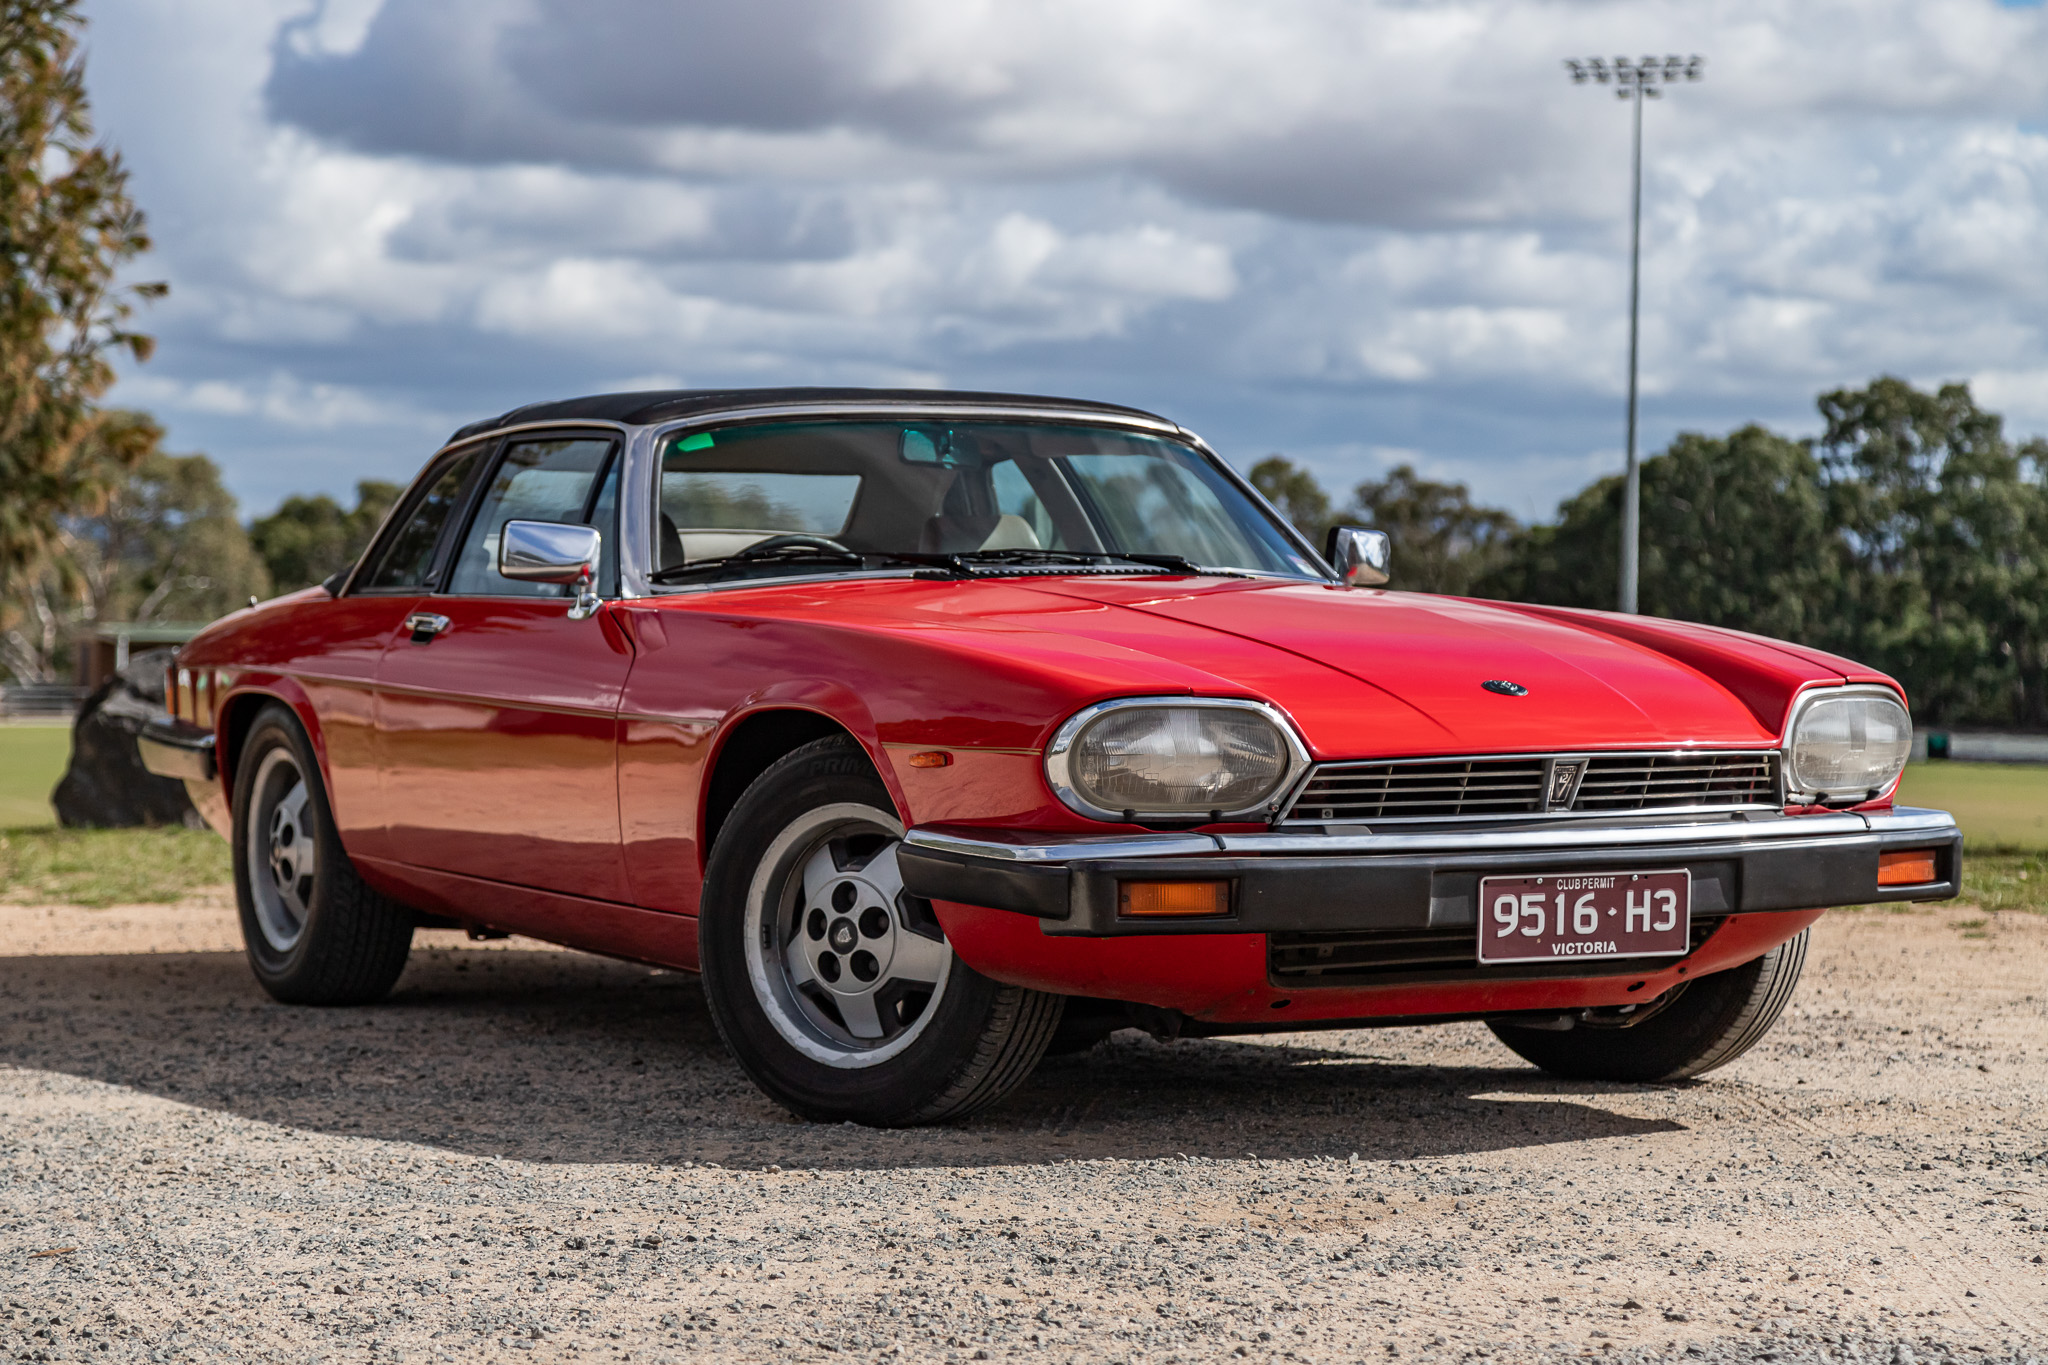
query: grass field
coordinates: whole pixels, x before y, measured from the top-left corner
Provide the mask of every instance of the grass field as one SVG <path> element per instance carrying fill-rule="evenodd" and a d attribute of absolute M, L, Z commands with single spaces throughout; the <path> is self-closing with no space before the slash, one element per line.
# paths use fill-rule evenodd
<path fill-rule="evenodd" d="M 1897 795 L 1899 803 L 1953 811 L 1965 833 L 1967 849 L 1974 852 L 2048 853 L 2048 767 L 2004 764 L 1941 762 L 1910 765 Z"/>
<path fill-rule="evenodd" d="M 55 819 L 49 803 L 50 793 L 62 775 L 69 755 L 70 731 L 68 726 L 36 724 L 0 724 L 0 829 L 52 823 Z"/>
<path fill-rule="evenodd" d="M 39 900 L 91 905 L 170 901 L 198 887 L 223 884 L 230 878 L 226 845 L 209 830 L 58 830 L 47 799 L 68 760 L 69 730 L 63 726 L 0 724 L 0 900 L 19 903 Z M 1910 766 L 1900 789 L 1900 803 L 1954 810 L 1965 832 L 1970 855 L 1965 862 L 1966 897 L 1989 910 L 2022 909 L 2048 912 L 2048 767 L 1948 762 Z"/>

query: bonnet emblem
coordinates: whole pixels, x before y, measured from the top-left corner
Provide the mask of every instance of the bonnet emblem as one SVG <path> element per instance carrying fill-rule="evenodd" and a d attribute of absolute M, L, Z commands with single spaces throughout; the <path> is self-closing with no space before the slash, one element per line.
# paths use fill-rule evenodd
<path fill-rule="evenodd" d="M 1492 679 L 1481 683 L 1484 689 L 1503 696 L 1518 697 L 1527 695 L 1528 688 L 1512 681 L 1500 679 Z"/>

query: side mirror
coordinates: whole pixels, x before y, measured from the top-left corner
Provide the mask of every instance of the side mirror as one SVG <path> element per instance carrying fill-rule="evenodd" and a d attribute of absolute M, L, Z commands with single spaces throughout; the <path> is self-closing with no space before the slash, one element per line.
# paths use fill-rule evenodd
<path fill-rule="evenodd" d="M 1390 537 L 1383 531 L 1354 527 L 1333 527 L 1329 534 L 1324 556 L 1337 572 L 1341 582 L 1348 587 L 1368 587 L 1384 584 L 1388 581 L 1391 549 Z"/>
<path fill-rule="evenodd" d="M 501 527 L 497 571 L 506 578 L 522 582 L 571 584 L 577 587 L 577 598 L 569 613 L 571 619 L 584 619 L 595 613 L 601 603 L 593 589 L 603 538 L 597 529 L 584 525 L 511 519 Z"/>

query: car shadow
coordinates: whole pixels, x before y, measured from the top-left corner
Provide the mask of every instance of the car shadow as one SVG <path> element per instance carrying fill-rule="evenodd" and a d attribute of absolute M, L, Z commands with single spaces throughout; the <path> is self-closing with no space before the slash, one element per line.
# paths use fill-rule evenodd
<path fill-rule="evenodd" d="M 853 1168 L 1009 1165 L 1072 1159 L 1210 1157 L 1413 1159 L 1673 1131 L 1683 1126 L 1602 1108 L 1598 1097 L 1633 1087 L 1569 1085 L 1523 1067 L 1432 1066 L 1399 1055 L 1415 1037 L 1353 1034 L 1336 1047 L 1317 1034 L 1262 1041 L 1184 1040 L 1163 1044 L 1127 1031 L 1085 1054 L 1051 1059 L 1006 1102 L 956 1125 L 899 1132 L 800 1121 L 765 1099 L 728 1058 L 692 977 L 569 952 L 419 947 L 391 999 L 373 1008 L 281 1007 L 259 991 L 240 953 L 0 957 L 0 1066 L 70 1075 L 275 1125 L 531 1161 Z"/>

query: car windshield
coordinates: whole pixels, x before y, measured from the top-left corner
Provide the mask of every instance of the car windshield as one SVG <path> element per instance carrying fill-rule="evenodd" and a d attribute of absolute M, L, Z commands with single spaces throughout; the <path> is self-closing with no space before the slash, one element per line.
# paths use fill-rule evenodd
<path fill-rule="evenodd" d="M 1201 453 L 1179 442 L 1111 428 L 1013 422 L 858 421 L 765 423 L 696 431 L 671 438 L 661 450 L 657 579 L 670 582 L 900 563 L 946 564 L 975 573 L 1120 568 L 1122 572 L 1190 568 L 1320 578 L 1323 572 L 1240 486 Z"/>

